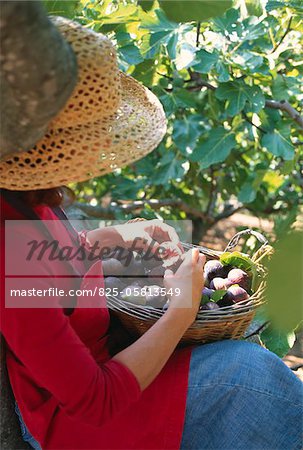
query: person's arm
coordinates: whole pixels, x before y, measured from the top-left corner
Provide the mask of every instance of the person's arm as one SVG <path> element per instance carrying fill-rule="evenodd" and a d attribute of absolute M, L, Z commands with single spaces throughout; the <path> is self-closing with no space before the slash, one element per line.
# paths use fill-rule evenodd
<path fill-rule="evenodd" d="M 137 380 L 128 368 L 118 361 L 111 360 L 99 366 L 71 326 L 68 319 L 59 308 L 23 309 L 19 308 L 5 308 L 1 314 L 1 331 L 11 352 L 26 366 L 36 381 L 38 385 L 50 392 L 58 401 L 62 410 L 70 416 L 84 423 L 94 426 L 101 426 L 113 417 L 119 414 L 140 397 L 141 391 Z"/>
<path fill-rule="evenodd" d="M 169 307 L 167 311 L 143 336 L 130 346 L 116 355 L 113 359 L 122 363 L 130 369 L 137 379 L 142 389 L 146 388 L 160 372 L 177 345 L 184 333 L 195 319 L 199 307 L 202 289 L 204 284 L 203 275 L 203 270 L 205 261 L 205 257 L 198 252 L 198 250 L 188 252 L 183 263 L 174 276 L 171 271 L 167 271 L 166 284 L 167 289 L 177 287 L 182 291 L 180 296 L 171 298 Z"/>

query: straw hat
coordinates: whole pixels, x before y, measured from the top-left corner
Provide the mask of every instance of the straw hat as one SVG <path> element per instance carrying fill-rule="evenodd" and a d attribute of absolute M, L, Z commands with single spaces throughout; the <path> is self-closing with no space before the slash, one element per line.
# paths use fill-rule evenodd
<path fill-rule="evenodd" d="M 60 186 L 71 182 L 82 181 L 105 174 L 141 158 L 158 146 L 166 131 L 166 120 L 162 106 L 157 98 L 147 89 L 135 80 L 119 71 L 114 47 L 110 40 L 104 36 L 67 19 L 56 17 L 52 19 L 65 38 L 71 45 L 77 57 L 79 74 L 77 86 L 64 108 L 50 124 L 46 134 L 31 150 L 11 155 L 0 162 L 0 187 L 13 190 L 23 190 L 42 189 Z"/>

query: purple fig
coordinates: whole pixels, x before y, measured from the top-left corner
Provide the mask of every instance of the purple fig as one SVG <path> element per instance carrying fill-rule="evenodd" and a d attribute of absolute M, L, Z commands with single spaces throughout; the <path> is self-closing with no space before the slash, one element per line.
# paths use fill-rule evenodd
<path fill-rule="evenodd" d="M 145 275 L 145 270 L 143 265 L 142 264 L 141 259 L 138 259 L 133 256 L 127 263 L 125 260 L 124 264 L 125 270 L 125 275 L 129 276 L 133 276 L 141 277 Z"/>
<path fill-rule="evenodd" d="M 152 306 L 156 308 L 161 308 L 166 304 L 167 300 L 166 296 L 165 295 L 161 295 L 161 287 L 157 285 L 153 285 L 149 286 L 146 286 L 147 291 L 146 298 L 146 303 L 148 306 Z"/>
<path fill-rule="evenodd" d="M 163 266 L 159 265 L 150 270 L 149 275 L 149 277 L 162 278 L 164 277 L 165 270 L 166 270 Z"/>
<path fill-rule="evenodd" d="M 202 291 L 202 295 L 206 295 L 209 298 L 211 298 L 212 294 L 216 291 L 213 289 L 209 289 L 211 288 L 204 287 Z"/>
<path fill-rule="evenodd" d="M 117 288 L 119 292 L 123 290 L 125 286 L 124 284 L 119 278 L 115 277 L 106 277 L 104 281 L 105 287 L 106 289 L 111 290 L 115 288 L 116 290 Z"/>
<path fill-rule="evenodd" d="M 222 299 L 220 299 L 217 303 L 219 306 L 220 307 L 232 306 L 234 304 L 233 297 L 233 296 L 228 290 L 225 295 L 224 295 Z"/>
<path fill-rule="evenodd" d="M 216 277 L 220 277 L 224 278 L 227 276 L 228 270 L 231 268 L 223 265 L 220 261 L 216 260 L 211 260 L 207 262 L 206 263 L 204 267 L 204 277 L 206 281 L 206 282 L 210 283 L 212 279 Z"/>
<path fill-rule="evenodd" d="M 232 286 L 228 288 L 227 293 L 228 296 L 232 299 L 234 303 L 237 303 L 241 301 L 245 300 L 249 298 L 249 294 L 241 287 L 237 285 L 232 285 Z"/>
<path fill-rule="evenodd" d="M 251 281 L 247 273 L 240 269 L 236 268 L 233 268 L 228 274 L 228 278 L 231 282 L 233 284 L 237 284 L 241 287 L 246 290 L 249 290 L 251 286 Z"/>
<path fill-rule="evenodd" d="M 157 255 L 153 254 L 150 252 L 143 255 L 142 256 L 142 264 L 148 269 L 152 269 L 158 266 L 162 266 L 163 260 Z"/>
<path fill-rule="evenodd" d="M 215 310 L 219 309 L 219 305 L 218 307 L 217 303 L 213 302 L 209 302 L 205 304 L 200 307 L 200 310 Z"/>
<path fill-rule="evenodd" d="M 104 276 L 114 277 L 123 275 L 125 271 L 125 269 L 121 263 L 121 262 L 114 258 L 110 258 L 102 261 L 102 267 Z"/>
<path fill-rule="evenodd" d="M 231 286 L 232 283 L 228 279 L 219 277 L 214 277 L 216 278 L 213 278 L 210 284 L 210 289 L 219 290 L 224 290 Z"/>

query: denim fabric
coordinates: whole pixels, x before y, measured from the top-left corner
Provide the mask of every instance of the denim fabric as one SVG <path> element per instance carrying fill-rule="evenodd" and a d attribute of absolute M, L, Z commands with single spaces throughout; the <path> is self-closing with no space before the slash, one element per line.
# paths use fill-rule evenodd
<path fill-rule="evenodd" d="M 19 409 L 17 403 L 15 403 L 15 411 L 19 419 L 21 430 L 23 440 L 29 444 L 33 449 L 37 450 L 41 450 L 41 447 L 37 441 L 32 437 L 27 428 L 24 422 Z"/>
<path fill-rule="evenodd" d="M 196 347 L 193 351 L 191 359 L 185 421 L 181 446 L 181 450 L 300 450 L 302 446 L 302 428 L 303 412 L 302 408 L 303 390 L 303 385 L 277 356 L 257 345 L 241 341 L 224 341 Z M 20 413 L 16 404 L 16 411 L 20 420 L 23 439 L 29 443 L 34 449 L 41 450 L 40 445 L 29 433 L 23 421 Z"/>
<path fill-rule="evenodd" d="M 185 421 L 181 446 L 181 450 L 298 450 L 302 448 L 303 398 L 303 384 L 285 365 L 277 356 L 257 345 L 248 343 L 244 341 L 224 341 L 201 346 L 194 349 L 191 357 Z"/>

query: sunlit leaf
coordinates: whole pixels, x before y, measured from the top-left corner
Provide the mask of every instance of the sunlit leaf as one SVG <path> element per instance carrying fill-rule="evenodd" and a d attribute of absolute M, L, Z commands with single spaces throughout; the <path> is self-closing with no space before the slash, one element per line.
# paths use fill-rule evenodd
<path fill-rule="evenodd" d="M 195 59 L 191 66 L 196 72 L 203 73 L 208 73 L 218 60 L 219 56 L 218 53 L 210 53 L 203 49 L 200 49 L 196 54 Z"/>

